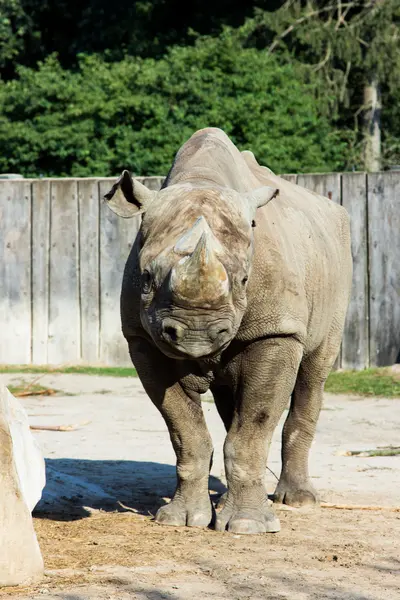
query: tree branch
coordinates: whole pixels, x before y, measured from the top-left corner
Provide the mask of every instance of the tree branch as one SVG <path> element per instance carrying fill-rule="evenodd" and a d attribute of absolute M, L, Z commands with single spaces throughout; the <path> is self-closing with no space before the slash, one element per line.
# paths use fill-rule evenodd
<path fill-rule="evenodd" d="M 280 42 L 295 29 L 295 27 L 307 20 L 314 17 L 327 12 L 331 12 L 337 8 L 337 4 L 332 4 L 328 6 L 318 10 L 314 10 L 303 16 L 297 19 L 286 29 L 280 34 L 276 36 L 274 40 L 270 46 L 267 51 L 268 54 L 273 52 Z M 353 0 L 355 1 L 344 4 L 341 4 L 342 8 L 346 8 L 350 9 L 359 5 L 361 1 L 357 0 Z"/>
<path fill-rule="evenodd" d="M 360 38 L 358 37 L 355 39 L 362 45 L 363 45 L 368 48 L 370 45 L 366 42 Z"/>
<path fill-rule="evenodd" d="M 342 102 L 343 102 L 345 96 L 347 85 L 349 75 L 351 67 L 351 61 L 346 62 L 346 68 L 343 79 L 342 86 L 339 98 L 341 103 Z"/>
<path fill-rule="evenodd" d="M 338 15 L 337 22 L 335 28 L 336 32 L 338 30 L 342 22 L 343 17 L 342 16 L 342 4 L 341 0 L 338 0 L 338 8 L 337 6 Z"/>
<path fill-rule="evenodd" d="M 328 43 L 327 51 L 325 56 L 323 60 L 314 67 L 313 66 L 313 71 L 317 72 L 318 71 L 327 63 L 331 55 L 331 45 Z"/>

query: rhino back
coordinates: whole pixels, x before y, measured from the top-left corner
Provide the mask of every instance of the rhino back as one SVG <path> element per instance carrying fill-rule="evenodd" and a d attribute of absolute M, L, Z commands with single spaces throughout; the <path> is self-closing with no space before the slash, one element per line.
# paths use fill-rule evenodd
<path fill-rule="evenodd" d="M 230 188 L 240 192 L 245 192 L 260 186 L 257 176 L 249 167 L 243 155 L 224 132 L 217 128 L 205 128 L 194 133 L 177 153 L 172 166 L 164 183 L 163 187 L 177 184 L 187 181 L 196 183 L 201 182 L 207 183 L 211 182 L 218 186 Z"/>

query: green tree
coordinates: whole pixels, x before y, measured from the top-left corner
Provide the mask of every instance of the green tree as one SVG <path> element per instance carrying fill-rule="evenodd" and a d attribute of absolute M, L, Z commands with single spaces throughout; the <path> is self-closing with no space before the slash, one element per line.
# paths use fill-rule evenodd
<path fill-rule="evenodd" d="M 279 172 L 338 170 L 345 167 L 349 132 L 337 131 L 318 109 L 315 99 L 316 84 L 310 78 L 308 69 L 294 64 L 280 64 L 278 58 L 252 48 L 242 48 L 240 38 L 230 31 L 226 31 L 218 38 L 199 39 L 193 47 L 173 47 L 162 60 L 130 58 L 111 64 L 97 56 L 81 57 L 77 72 L 65 71 L 54 56 L 40 64 L 39 69 L 19 68 L 18 79 L 0 84 L 0 170 L 17 170 L 27 176 L 48 175 L 98 176 L 113 175 L 125 167 L 140 175 L 165 174 L 177 149 L 195 130 L 207 126 L 219 126 L 228 133 L 241 149 L 251 148 L 260 162 Z"/>
<path fill-rule="evenodd" d="M 20 54 L 24 47 L 24 39 L 31 25 L 30 19 L 25 12 L 22 4 L 22 0 L 0 0 L 0 71 L 6 65 L 15 60 Z"/>
<path fill-rule="evenodd" d="M 76 68 L 78 54 L 106 53 L 108 58 L 116 61 L 123 59 L 125 55 L 160 58 L 169 46 L 176 44 L 193 45 L 195 38 L 192 33 L 194 31 L 201 35 L 218 35 L 225 24 L 236 27 L 242 24 L 245 18 L 252 15 L 255 5 L 272 11 L 281 5 L 281 0 L 253 0 L 249 2 L 232 2 L 228 0 L 193 0 L 183 3 L 179 0 L 120 0 L 111 4 L 108 0 L 91 0 L 87 3 L 80 0 L 0 0 L 0 13 L 14 21 L 16 26 L 9 27 L 7 35 L 0 37 L 0 52 L 7 55 L 6 63 L 0 63 L 0 68 L 4 78 L 12 78 L 15 74 L 15 58 L 20 65 L 35 67 L 38 61 L 42 61 L 50 54 L 56 52 L 62 65 L 68 68 Z M 25 27 L 28 14 L 30 26 Z M 11 43 L 14 52 L 7 51 Z"/>
<path fill-rule="evenodd" d="M 382 129 L 384 133 L 383 154 L 382 161 L 384 165 L 400 166 L 400 87 L 392 91 L 390 99 L 386 104 L 386 108 L 382 116 Z M 384 97 L 384 104 L 385 102 L 385 95 Z"/>
<path fill-rule="evenodd" d="M 256 40 L 258 47 L 263 46 L 269 54 L 279 51 L 286 54 L 287 59 L 301 60 L 321 75 L 321 89 L 329 91 L 344 119 L 356 119 L 356 130 L 361 116 L 361 127 L 359 163 L 369 170 L 378 170 L 382 167 L 381 152 L 381 106 L 383 93 L 384 107 L 391 105 L 394 91 L 400 83 L 400 0 L 288 0 L 274 13 L 259 11 L 254 19 L 246 23 L 247 30 Z M 390 127 L 384 135 L 389 142 Z"/>

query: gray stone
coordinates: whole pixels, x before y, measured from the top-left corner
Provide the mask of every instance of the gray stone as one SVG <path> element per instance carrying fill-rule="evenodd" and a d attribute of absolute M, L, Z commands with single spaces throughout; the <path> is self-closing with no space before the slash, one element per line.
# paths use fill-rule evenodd
<path fill-rule="evenodd" d="M 7 586 L 31 583 L 39 579 L 43 572 L 43 561 L 33 525 L 31 512 L 40 498 L 45 482 L 45 468 L 43 458 L 30 430 L 27 416 L 23 408 L 6 387 L 0 387 L 0 541 L 0 586 Z"/>

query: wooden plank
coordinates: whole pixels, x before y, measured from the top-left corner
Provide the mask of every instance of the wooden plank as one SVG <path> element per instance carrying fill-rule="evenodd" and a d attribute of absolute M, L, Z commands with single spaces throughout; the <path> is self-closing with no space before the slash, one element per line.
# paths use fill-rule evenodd
<path fill-rule="evenodd" d="M 77 182 L 73 180 L 51 181 L 50 243 L 49 296 L 49 319 L 48 360 L 49 364 L 76 363 L 80 358 L 80 316 L 79 295 L 78 232 L 78 215 Z"/>
<path fill-rule="evenodd" d="M 279 176 L 286 180 L 292 183 L 296 184 L 297 182 L 297 175 L 295 174 L 282 174 Z"/>
<path fill-rule="evenodd" d="M 390 365 L 400 359 L 400 213 L 400 173 L 391 172 L 368 175 L 368 207 L 369 237 L 369 274 L 370 290 L 369 299 L 370 321 L 370 366 L 381 366 Z"/>
<path fill-rule="evenodd" d="M 131 219 L 124 219 L 115 215 L 101 200 L 100 207 L 100 361 L 107 365 L 128 366 L 132 364 L 129 356 L 127 343 L 121 332 L 120 307 L 120 296 L 123 273 L 126 261 L 140 225 L 140 217 L 135 217 Z M 100 182 L 100 200 L 110 190 L 110 182 Z"/>
<path fill-rule="evenodd" d="M 50 181 L 32 181 L 32 363 L 37 364 L 47 364 L 48 360 L 47 354 L 49 299 L 49 247 L 50 225 Z"/>
<path fill-rule="evenodd" d="M 11 364 L 26 364 L 31 362 L 31 217 L 31 184 L 22 180 L 14 181 L 0 181 L 0 284 L 1 288 L 0 299 L 0 321 L 1 325 L 0 342 L 0 362 Z"/>
<path fill-rule="evenodd" d="M 322 174 L 299 174 L 297 177 L 297 184 L 321 195 L 326 197 L 341 205 L 341 177 L 340 173 L 324 173 Z"/>
<path fill-rule="evenodd" d="M 359 370 L 369 367 L 368 281 L 368 264 L 367 255 L 368 249 L 367 216 L 367 181 L 365 173 L 344 173 L 342 177 L 342 203 L 349 213 L 350 217 L 352 255 L 353 259 L 353 281 L 351 298 L 347 314 L 342 346 L 342 368 Z"/>
<path fill-rule="evenodd" d="M 79 251 L 80 279 L 81 337 L 81 357 L 85 362 L 94 363 L 99 360 L 100 305 L 99 290 L 99 188 L 98 180 L 78 181 L 79 215 Z"/>
<path fill-rule="evenodd" d="M 147 187 L 151 190 L 159 191 L 161 188 L 165 178 L 163 177 L 153 176 L 149 176 L 151 177 L 138 177 L 137 179 Z"/>

